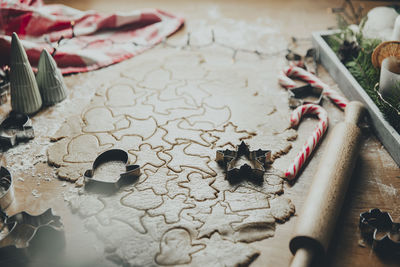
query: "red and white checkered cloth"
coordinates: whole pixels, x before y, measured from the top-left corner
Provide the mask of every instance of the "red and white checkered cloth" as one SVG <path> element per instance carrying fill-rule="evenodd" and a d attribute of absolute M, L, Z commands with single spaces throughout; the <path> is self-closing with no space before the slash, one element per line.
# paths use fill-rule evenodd
<path fill-rule="evenodd" d="M 181 27 L 184 23 L 184 19 L 156 9 L 118 13 L 110 15 L 105 15 L 92 11 L 81 11 L 62 5 L 44 5 L 41 0 L 0 0 L 0 66 L 9 65 L 9 57 L 11 38 L 11 33 L 16 32 L 21 39 L 33 67 L 37 66 L 41 50 L 45 48 L 51 53 L 57 48 L 54 57 L 63 74 L 90 71 L 122 61 L 138 54 L 158 43 Z M 57 42 L 62 38 L 57 47 Z"/>

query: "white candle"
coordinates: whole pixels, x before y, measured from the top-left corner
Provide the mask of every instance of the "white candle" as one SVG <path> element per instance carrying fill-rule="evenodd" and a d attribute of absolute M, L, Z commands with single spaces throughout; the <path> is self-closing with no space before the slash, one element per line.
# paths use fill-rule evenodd
<path fill-rule="evenodd" d="M 379 91 L 385 99 L 388 99 L 400 96 L 400 58 L 392 57 L 388 57 L 383 60 L 381 67 L 379 87 Z"/>
<path fill-rule="evenodd" d="M 392 41 L 400 41 L 400 15 L 396 18 L 395 22 L 392 35 L 391 38 Z"/>

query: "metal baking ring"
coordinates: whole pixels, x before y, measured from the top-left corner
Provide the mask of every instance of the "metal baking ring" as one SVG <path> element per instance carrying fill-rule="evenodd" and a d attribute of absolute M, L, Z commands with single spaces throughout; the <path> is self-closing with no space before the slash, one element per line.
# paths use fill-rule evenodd
<path fill-rule="evenodd" d="M 4 193 L 0 193 L 0 209 L 4 211 L 12 202 L 14 198 L 14 188 L 12 178 L 10 173 L 5 167 L 1 166 L 0 169 L 0 187 L 4 188 Z"/>
<path fill-rule="evenodd" d="M 112 149 L 104 152 L 99 155 L 94 162 L 92 169 L 86 170 L 84 174 L 85 189 L 102 193 L 107 193 L 114 192 L 121 188 L 121 186 L 134 182 L 141 174 L 139 165 L 128 165 L 128 154 L 126 151 L 119 149 Z M 118 179 L 114 182 L 98 180 L 94 178 L 96 169 L 101 165 L 110 161 L 120 161 L 124 163 L 126 167 L 126 172 L 120 174 Z"/>

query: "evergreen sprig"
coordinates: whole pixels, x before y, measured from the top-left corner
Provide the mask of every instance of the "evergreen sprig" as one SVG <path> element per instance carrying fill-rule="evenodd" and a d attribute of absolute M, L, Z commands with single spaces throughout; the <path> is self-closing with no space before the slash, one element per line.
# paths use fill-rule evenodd
<path fill-rule="evenodd" d="M 390 99 L 384 99 L 389 103 L 384 103 L 375 90 L 375 86 L 379 81 L 379 71 L 372 65 L 371 56 L 372 52 L 381 41 L 376 39 L 368 39 L 363 37 L 362 30 L 363 22 L 361 25 L 359 33 L 355 34 L 355 38 L 360 48 L 357 56 L 352 58 L 345 62 L 345 66 L 381 111 L 388 122 L 400 133 L 400 117 L 397 111 L 392 107 L 399 108 L 400 106 L 400 97 L 394 97 Z M 349 32 L 347 27 L 339 33 L 328 36 L 325 39 L 328 44 L 334 52 L 338 55 L 340 48 L 349 37 Z"/>

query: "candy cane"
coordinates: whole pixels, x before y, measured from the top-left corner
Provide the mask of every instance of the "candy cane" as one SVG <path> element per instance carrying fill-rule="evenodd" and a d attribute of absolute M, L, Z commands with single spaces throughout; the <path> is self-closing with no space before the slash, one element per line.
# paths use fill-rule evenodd
<path fill-rule="evenodd" d="M 328 119 L 327 112 L 321 106 L 313 104 L 307 104 L 298 107 L 294 110 L 290 118 L 291 127 L 295 127 L 299 124 L 301 119 L 304 114 L 314 114 L 318 116 L 319 120 L 318 124 L 314 130 L 312 136 L 309 137 L 306 142 L 303 146 L 302 149 L 297 155 L 293 162 L 290 166 L 285 173 L 285 177 L 289 180 L 293 180 L 296 176 L 299 171 L 310 156 L 312 152 L 319 142 L 322 137 L 326 131 L 328 126 Z"/>
<path fill-rule="evenodd" d="M 349 101 L 330 88 L 327 84 L 323 82 L 317 77 L 304 69 L 297 66 L 292 65 L 284 68 L 283 72 L 280 73 L 278 80 L 280 84 L 284 87 L 288 89 L 295 87 L 295 83 L 289 78 L 291 77 L 300 79 L 304 81 L 317 88 L 323 89 L 323 95 L 327 96 L 332 101 L 341 108 L 344 109 Z"/>

